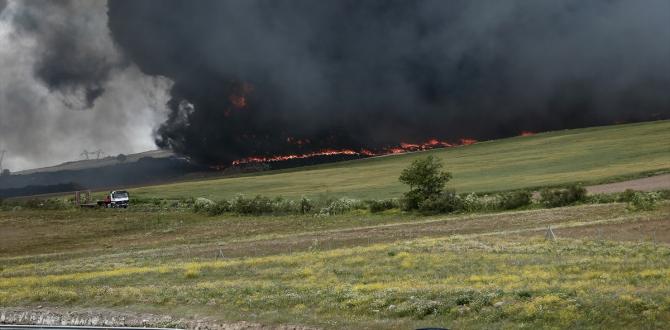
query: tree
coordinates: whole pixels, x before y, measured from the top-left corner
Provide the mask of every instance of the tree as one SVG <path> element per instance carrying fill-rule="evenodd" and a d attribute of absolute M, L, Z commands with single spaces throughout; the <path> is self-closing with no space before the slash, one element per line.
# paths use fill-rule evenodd
<path fill-rule="evenodd" d="M 413 161 L 411 165 L 403 170 L 398 180 L 410 187 L 410 191 L 405 193 L 405 209 L 418 209 L 420 204 L 424 201 L 432 198 L 436 198 L 441 195 L 444 190 L 446 184 L 452 177 L 450 173 L 443 170 L 443 163 L 437 158 L 431 155 L 426 158 Z"/>
<path fill-rule="evenodd" d="M 120 154 L 116 157 L 117 161 L 118 161 L 122 163 L 126 161 L 127 160 L 127 156 L 124 154 Z"/>

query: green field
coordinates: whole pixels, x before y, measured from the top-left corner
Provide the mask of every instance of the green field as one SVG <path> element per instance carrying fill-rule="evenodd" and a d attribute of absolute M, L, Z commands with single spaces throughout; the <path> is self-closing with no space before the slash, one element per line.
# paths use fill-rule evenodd
<path fill-rule="evenodd" d="M 335 329 L 404 329 L 427 326 L 445 326 L 453 328 L 664 328 L 670 321 L 670 230 L 667 225 L 670 203 L 664 202 L 656 211 L 626 212 L 622 204 L 587 205 L 564 208 L 425 218 L 392 214 L 380 215 L 360 214 L 318 219 L 307 217 L 203 217 L 186 211 L 165 213 L 98 211 L 30 211 L 0 212 L 0 307 L 24 306 L 73 310 L 92 307 L 107 311 L 138 311 L 188 318 L 203 317 L 222 322 L 245 320 L 265 324 L 299 324 Z M 551 242 L 543 239 L 546 227 L 551 224 L 560 239 Z M 583 235 L 591 231 L 597 236 Z"/>
<path fill-rule="evenodd" d="M 399 197 L 405 188 L 397 179 L 400 171 L 416 158 L 432 154 L 444 160 L 447 169 L 453 173 L 454 178 L 449 185 L 460 192 L 495 191 L 571 183 L 595 183 L 652 171 L 664 171 L 670 169 L 670 121 L 653 122 L 560 131 L 479 143 L 474 145 L 416 153 L 381 157 L 312 167 L 275 173 L 271 172 L 252 176 L 195 181 L 133 189 L 132 192 L 142 197 L 169 198 L 205 197 L 213 199 L 231 198 L 240 193 L 248 195 L 262 194 L 272 196 L 297 197 L 304 195 L 312 197 L 323 195 L 370 199 Z"/>
<path fill-rule="evenodd" d="M 528 187 L 611 181 L 670 170 L 670 121 L 564 131 L 481 143 L 471 146 L 333 164 L 242 177 L 204 180 L 133 189 L 133 195 L 147 198 L 128 209 L 80 209 L 60 199 L 5 202 L 0 209 L 0 314 L 13 308 L 70 312 L 93 309 L 118 320 L 118 313 L 148 313 L 159 316 L 170 315 L 174 319 L 144 325 L 184 327 L 190 321 L 206 321 L 208 325 L 242 321 L 265 325 L 295 324 L 328 329 L 407 329 L 424 327 L 517 329 L 521 328 L 592 329 L 629 328 L 664 329 L 670 326 L 670 194 L 648 193 L 644 196 L 658 196 L 655 207 L 633 208 L 618 199 L 619 195 L 594 195 L 568 207 L 548 208 L 536 201 L 513 211 L 463 209 L 460 213 L 427 216 L 394 208 L 376 214 L 365 208 L 353 208 L 342 214 L 321 214 L 317 208 L 308 213 L 244 216 L 229 212 L 215 216 L 196 212 L 192 204 L 174 199 L 205 196 L 213 199 L 228 198 L 238 193 L 271 195 L 328 197 L 341 196 L 375 199 L 398 197 L 406 190 L 397 180 L 400 171 L 414 159 L 430 154 L 440 157 L 455 177 L 451 185 L 459 191 L 494 191 Z M 549 226 L 557 239 L 544 239 Z"/>

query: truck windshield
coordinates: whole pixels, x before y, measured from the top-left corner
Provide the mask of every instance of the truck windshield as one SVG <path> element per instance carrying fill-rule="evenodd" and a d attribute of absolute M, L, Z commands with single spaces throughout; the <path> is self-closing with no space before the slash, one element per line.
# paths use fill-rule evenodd
<path fill-rule="evenodd" d="M 128 193 L 124 191 L 120 192 L 114 192 L 112 195 L 113 198 L 115 199 L 128 198 Z"/>

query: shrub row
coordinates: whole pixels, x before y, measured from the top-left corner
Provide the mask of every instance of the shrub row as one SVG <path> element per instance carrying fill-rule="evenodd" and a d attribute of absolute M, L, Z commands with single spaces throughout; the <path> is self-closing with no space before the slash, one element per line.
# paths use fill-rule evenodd
<path fill-rule="evenodd" d="M 572 205 L 576 203 L 586 201 L 587 193 L 586 189 L 579 185 L 573 185 L 563 189 L 545 189 L 541 191 L 540 196 L 540 202 L 546 207 L 551 208 Z"/>
<path fill-rule="evenodd" d="M 223 200 L 216 202 L 203 198 L 196 199 L 194 205 L 194 211 L 199 212 L 206 213 L 210 215 L 218 215 L 226 213 L 233 213 L 247 215 L 276 214 L 290 214 L 307 213 L 313 209 L 313 203 L 308 199 L 304 197 L 300 201 L 288 200 L 280 197 L 272 198 L 260 195 L 251 198 L 247 198 L 243 195 L 239 195 L 230 200 Z"/>
<path fill-rule="evenodd" d="M 479 212 L 509 210 L 526 207 L 532 204 L 532 194 L 527 191 L 518 191 L 481 196 L 474 193 L 459 195 L 451 191 L 445 191 L 420 202 L 418 209 L 422 214 L 431 214 L 461 212 Z M 403 203 L 403 210 L 411 210 L 411 203 Z"/>

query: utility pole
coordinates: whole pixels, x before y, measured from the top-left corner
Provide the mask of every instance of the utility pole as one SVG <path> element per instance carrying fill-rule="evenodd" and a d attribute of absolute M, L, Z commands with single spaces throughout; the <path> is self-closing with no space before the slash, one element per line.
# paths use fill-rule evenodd
<path fill-rule="evenodd" d="M 105 154 L 101 149 L 99 149 L 97 150 L 92 152 L 92 154 L 96 154 L 96 159 L 101 159 L 99 158 Z"/>
<path fill-rule="evenodd" d="M 5 153 L 6 155 L 6 150 L 0 150 L 0 173 L 1 173 L 3 169 L 2 164 L 4 159 Z"/>

